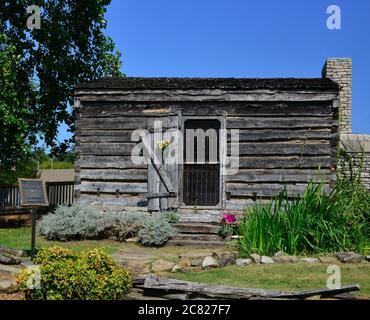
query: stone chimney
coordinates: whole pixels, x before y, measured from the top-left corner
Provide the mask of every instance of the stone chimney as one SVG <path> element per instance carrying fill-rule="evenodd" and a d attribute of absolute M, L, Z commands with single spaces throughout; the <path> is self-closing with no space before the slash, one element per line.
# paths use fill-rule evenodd
<path fill-rule="evenodd" d="M 351 121 L 352 107 L 352 58 L 328 58 L 323 68 L 322 72 L 322 76 L 330 79 L 336 82 L 340 87 L 340 91 L 339 95 L 340 105 L 341 132 L 341 134 L 350 134 L 352 131 Z"/>

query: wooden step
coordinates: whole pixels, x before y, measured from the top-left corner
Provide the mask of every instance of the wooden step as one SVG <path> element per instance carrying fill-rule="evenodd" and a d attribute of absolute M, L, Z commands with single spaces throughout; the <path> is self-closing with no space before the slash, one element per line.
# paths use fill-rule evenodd
<path fill-rule="evenodd" d="M 196 213 L 188 212 L 187 212 L 183 210 L 179 213 L 180 218 L 180 222 L 199 223 L 219 223 L 222 217 L 222 215 L 218 212 L 207 212 L 209 211 Z"/>
<path fill-rule="evenodd" d="M 187 233 L 180 233 L 171 237 L 171 239 L 176 240 L 191 240 L 210 241 L 220 241 L 221 239 L 218 235 L 214 234 L 205 234 Z"/>
<path fill-rule="evenodd" d="M 211 241 L 191 240 L 176 240 L 172 239 L 167 242 L 167 245 L 172 246 L 190 246 L 202 248 L 217 247 L 223 246 L 225 243 L 222 241 Z"/>
<path fill-rule="evenodd" d="M 220 226 L 218 225 L 213 224 L 197 223 L 180 223 L 182 222 L 173 224 L 173 227 L 179 231 L 181 233 L 187 233 L 206 234 L 217 234 L 219 230 Z"/>

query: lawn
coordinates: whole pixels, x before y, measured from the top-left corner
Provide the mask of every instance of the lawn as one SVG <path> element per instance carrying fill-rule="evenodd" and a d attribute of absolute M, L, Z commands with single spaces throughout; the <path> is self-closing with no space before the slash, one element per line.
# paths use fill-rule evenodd
<path fill-rule="evenodd" d="M 168 246 L 158 247 L 160 248 L 146 247 L 135 243 L 119 242 L 105 239 L 99 240 L 91 240 L 69 241 L 63 242 L 46 240 L 46 238 L 37 234 L 36 237 L 36 248 L 50 247 L 55 245 L 65 247 L 77 251 L 86 249 L 101 248 L 110 255 L 119 251 L 125 251 L 127 250 L 139 252 L 149 252 L 156 256 L 158 259 L 163 258 L 170 261 L 177 261 L 179 256 L 184 255 L 197 256 L 197 255 L 201 256 L 205 253 L 210 254 L 214 251 L 220 251 L 235 250 L 235 248 L 228 246 L 217 248 L 218 249 Z M 30 251 L 31 241 L 31 227 L 13 227 L 11 228 L 0 228 L 0 244 L 8 247 Z"/>
<path fill-rule="evenodd" d="M 92 249 L 98 247 L 102 249 L 106 252 L 110 254 L 115 252 L 119 250 L 122 245 L 121 243 L 110 240 L 92 240 L 70 241 L 66 242 L 50 241 L 41 236 L 37 235 L 36 238 L 36 248 L 39 249 L 44 247 L 48 247 L 57 245 L 72 249 L 73 250 L 78 251 L 86 249 Z M 31 244 L 31 227 L 19 227 L 17 228 L 0 228 L 0 245 L 8 246 L 8 247 L 25 250 L 29 253 Z"/>
<path fill-rule="evenodd" d="M 220 285 L 255 288 L 271 289 L 289 291 L 298 291 L 316 288 L 325 288 L 327 279 L 329 275 L 326 273 L 328 265 L 318 264 L 296 263 L 298 264 L 250 265 L 246 267 L 232 266 L 205 271 L 190 273 L 181 273 L 171 274 L 168 276 L 183 280 Z M 341 269 L 342 285 L 358 283 L 362 290 L 355 295 L 370 297 L 370 264 L 339 264 Z"/>

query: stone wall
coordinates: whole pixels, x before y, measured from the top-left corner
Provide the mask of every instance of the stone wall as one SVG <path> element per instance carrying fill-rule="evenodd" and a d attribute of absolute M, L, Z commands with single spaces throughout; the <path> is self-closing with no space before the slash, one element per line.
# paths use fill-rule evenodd
<path fill-rule="evenodd" d="M 364 160 L 362 172 L 361 177 L 364 184 L 370 192 L 370 135 L 362 134 L 344 134 L 341 136 L 341 140 L 344 146 L 346 147 L 347 151 L 351 153 L 354 161 L 359 161 L 361 157 L 363 149 L 364 155 Z"/>
<path fill-rule="evenodd" d="M 330 79 L 336 82 L 340 85 L 340 92 L 339 96 L 340 102 L 341 128 L 341 132 L 344 134 L 348 134 L 352 133 L 351 119 L 352 107 L 352 62 L 351 58 L 328 58 L 323 68 L 322 72 L 322 76 Z"/>

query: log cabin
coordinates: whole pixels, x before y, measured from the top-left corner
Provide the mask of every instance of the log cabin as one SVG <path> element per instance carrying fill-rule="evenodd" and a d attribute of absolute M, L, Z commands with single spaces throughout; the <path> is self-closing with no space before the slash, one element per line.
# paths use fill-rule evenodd
<path fill-rule="evenodd" d="M 320 180 L 329 188 L 335 184 L 336 154 L 339 132 L 338 125 L 341 85 L 326 74 L 325 63 L 323 77 L 313 78 L 148 78 L 132 77 L 106 78 L 81 84 L 76 88 L 74 106 L 76 117 L 75 201 L 110 208 L 155 211 L 169 210 L 198 211 L 240 210 L 258 200 L 266 201 L 286 187 L 289 195 L 293 197 L 302 193 L 310 179 Z"/>

